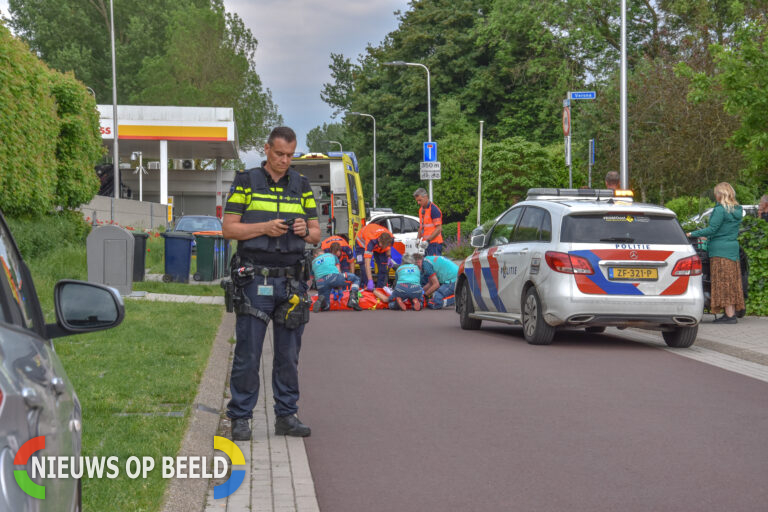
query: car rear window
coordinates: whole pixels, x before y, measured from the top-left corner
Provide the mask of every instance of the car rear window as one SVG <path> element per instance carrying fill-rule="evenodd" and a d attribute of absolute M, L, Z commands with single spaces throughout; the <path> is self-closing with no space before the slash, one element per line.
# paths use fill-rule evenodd
<path fill-rule="evenodd" d="M 660 215 L 649 215 L 634 213 L 600 213 L 598 214 L 577 214 L 565 216 L 562 223 L 561 242 L 584 243 L 633 243 L 656 244 L 685 244 L 689 243 L 683 231 L 675 217 Z"/>

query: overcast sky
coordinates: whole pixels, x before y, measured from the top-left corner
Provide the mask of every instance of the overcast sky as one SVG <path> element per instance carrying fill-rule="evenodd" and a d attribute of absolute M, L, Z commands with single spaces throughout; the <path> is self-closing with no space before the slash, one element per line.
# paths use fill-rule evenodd
<path fill-rule="evenodd" d="M 405 12 L 408 7 L 408 0 L 335 0 L 326 3 L 309 0 L 223 0 L 227 10 L 238 14 L 259 42 L 256 58 L 256 68 L 265 87 L 271 90 L 273 99 L 286 124 L 298 133 L 298 151 L 306 151 L 306 133 L 316 126 L 336 121 L 331 118 L 332 110 L 319 98 L 322 84 L 330 81 L 330 53 L 342 53 L 355 62 L 368 44 L 378 45 L 388 33 L 397 28 L 396 9 Z M 242 156 L 248 166 L 258 164 L 260 157 L 256 152 Z M 0 11 L 8 17 L 8 0 L 0 0 Z"/>

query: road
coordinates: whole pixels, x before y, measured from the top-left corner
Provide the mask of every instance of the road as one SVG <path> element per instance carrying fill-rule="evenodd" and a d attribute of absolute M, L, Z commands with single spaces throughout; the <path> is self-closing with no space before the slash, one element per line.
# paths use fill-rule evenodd
<path fill-rule="evenodd" d="M 301 416 L 314 430 L 306 445 L 321 510 L 329 512 L 486 511 L 768 511 L 768 491 L 764 484 L 768 469 L 768 384 L 615 335 L 589 335 L 579 330 L 558 333 L 552 346 L 530 346 L 523 340 L 521 328 L 485 323 L 481 331 L 461 331 L 454 311 L 396 312 L 391 311 L 314 313 L 304 337 L 300 370 L 302 382 Z"/>

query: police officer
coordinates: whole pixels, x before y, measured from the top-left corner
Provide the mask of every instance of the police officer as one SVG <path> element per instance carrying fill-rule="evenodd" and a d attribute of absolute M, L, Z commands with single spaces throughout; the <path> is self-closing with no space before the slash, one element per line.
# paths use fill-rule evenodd
<path fill-rule="evenodd" d="M 443 242 L 442 231 L 442 214 L 440 209 L 434 203 L 430 201 L 426 190 L 422 188 L 418 188 L 414 193 L 414 198 L 419 206 L 419 227 L 417 236 L 429 243 L 424 254 L 429 255 L 442 255 L 442 246 Z"/>
<path fill-rule="evenodd" d="M 289 127 L 278 127 L 272 131 L 264 148 L 266 159 L 261 166 L 236 175 L 226 204 L 222 229 L 224 237 L 238 240 L 238 247 L 232 263 L 234 284 L 242 287 L 247 307 L 237 309 L 236 332 L 237 340 L 230 381 L 231 399 L 228 404 L 227 416 L 232 420 L 232 440 L 249 440 L 251 436 L 250 421 L 259 393 L 259 365 L 268 322 L 273 319 L 274 358 L 272 379 L 275 404 L 275 435 L 310 436 L 310 428 L 303 424 L 296 415 L 299 396 L 298 360 L 304 323 L 308 318 L 307 277 L 304 254 L 305 243 L 316 244 L 321 240 L 315 200 L 307 178 L 289 167 L 297 144 L 295 132 Z M 301 311 L 306 303 L 306 315 L 299 325 L 289 320 L 289 315 Z M 237 283 L 238 276 L 251 276 Z"/>

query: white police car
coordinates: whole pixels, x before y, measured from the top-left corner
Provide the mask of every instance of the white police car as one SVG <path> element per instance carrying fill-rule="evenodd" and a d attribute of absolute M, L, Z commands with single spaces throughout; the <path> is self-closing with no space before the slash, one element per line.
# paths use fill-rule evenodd
<path fill-rule="evenodd" d="M 642 328 L 661 331 L 666 344 L 671 347 L 689 347 L 694 343 L 703 310 L 701 263 L 671 210 L 655 205 L 633 203 L 630 192 L 606 190 L 530 189 L 526 200 L 518 203 L 498 217 L 487 232 L 479 228 L 473 232 L 472 245 L 476 250 L 460 266 L 456 292 L 456 307 L 462 329 L 479 329 L 483 320 L 522 324 L 525 338 L 531 344 L 550 345 L 557 327 L 584 327 L 589 332 L 600 333 L 608 326 Z"/>

